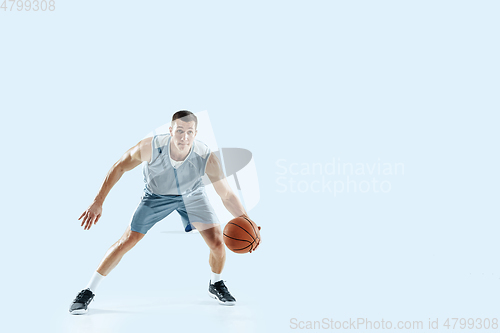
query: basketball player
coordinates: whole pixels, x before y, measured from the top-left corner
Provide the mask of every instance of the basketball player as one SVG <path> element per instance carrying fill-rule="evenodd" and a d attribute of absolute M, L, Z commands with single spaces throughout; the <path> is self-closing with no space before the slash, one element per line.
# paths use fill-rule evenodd
<path fill-rule="evenodd" d="M 88 230 L 99 221 L 102 214 L 102 205 L 109 192 L 125 172 L 134 168 L 143 162 L 143 171 L 145 186 L 141 201 L 136 209 L 126 230 L 119 240 L 110 247 L 91 278 L 86 288 L 79 293 L 70 306 L 69 313 L 74 314 L 82 314 L 87 312 L 89 303 L 93 300 L 97 286 L 120 261 L 122 257 L 142 239 L 148 230 L 175 210 L 180 214 L 185 232 L 191 232 L 197 229 L 210 249 L 209 262 L 211 269 L 211 278 L 209 282 L 208 294 L 223 305 L 234 305 L 236 300 L 230 293 L 220 277 L 225 263 L 225 247 L 219 221 L 206 195 L 201 177 L 206 173 L 227 210 L 235 217 L 243 216 L 248 217 L 240 201 L 230 187 L 223 173 L 220 162 L 215 154 L 211 152 L 207 145 L 195 139 L 197 132 L 197 117 L 188 110 L 180 110 L 173 115 L 169 134 L 160 134 L 143 140 L 126 152 L 111 168 L 93 202 L 80 217 L 84 230 Z M 260 233 L 257 229 L 258 238 L 253 251 L 257 248 L 260 242 Z"/>

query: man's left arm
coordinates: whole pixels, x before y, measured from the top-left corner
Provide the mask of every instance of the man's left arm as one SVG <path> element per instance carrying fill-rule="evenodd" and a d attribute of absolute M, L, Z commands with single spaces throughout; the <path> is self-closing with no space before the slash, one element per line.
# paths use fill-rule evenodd
<path fill-rule="evenodd" d="M 244 216 L 250 219 L 247 214 L 241 202 L 233 191 L 229 185 L 227 180 L 223 172 L 221 164 L 219 160 L 215 154 L 211 153 L 208 159 L 206 169 L 206 173 L 214 187 L 214 188 L 217 193 L 221 198 L 223 203 L 226 208 L 235 218 L 237 217 Z M 260 225 L 257 231 L 257 235 L 260 240 Z M 257 245 L 254 250 L 258 247 L 258 243 Z"/>

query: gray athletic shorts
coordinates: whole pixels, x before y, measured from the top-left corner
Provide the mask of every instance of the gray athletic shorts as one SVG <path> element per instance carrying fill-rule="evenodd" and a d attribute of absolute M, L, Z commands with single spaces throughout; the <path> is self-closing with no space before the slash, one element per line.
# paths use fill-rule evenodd
<path fill-rule="evenodd" d="M 130 222 L 131 230 L 145 234 L 158 222 L 166 217 L 176 209 L 180 215 L 186 233 L 196 228 L 191 224 L 194 222 L 200 222 L 206 224 L 219 224 L 219 221 L 209 201 L 205 191 L 198 191 L 188 195 L 159 195 L 148 192 L 144 193 L 138 206 L 132 217 Z"/>

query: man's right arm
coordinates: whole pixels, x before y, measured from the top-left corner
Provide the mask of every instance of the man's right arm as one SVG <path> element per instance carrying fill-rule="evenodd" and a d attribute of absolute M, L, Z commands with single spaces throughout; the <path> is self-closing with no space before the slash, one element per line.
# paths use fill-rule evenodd
<path fill-rule="evenodd" d="M 79 220 L 83 218 L 81 225 L 87 231 L 92 225 L 97 223 L 102 214 L 102 206 L 104 201 L 111 189 L 118 181 L 125 172 L 133 169 L 139 165 L 144 161 L 150 162 L 152 154 L 151 145 L 152 138 L 151 137 L 140 141 L 140 142 L 123 154 L 121 158 L 114 164 L 108 172 L 100 189 L 93 202 L 80 217 Z"/>

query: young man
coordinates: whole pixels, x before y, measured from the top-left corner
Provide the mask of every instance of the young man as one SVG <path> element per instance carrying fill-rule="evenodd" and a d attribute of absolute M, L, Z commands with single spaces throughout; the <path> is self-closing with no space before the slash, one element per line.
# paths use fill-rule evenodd
<path fill-rule="evenodd" d="M 144 193 L 140 203 L 133 215 L 130 224 L 123 235 L 106 253 L 85 289 L 78 294 L 68 310 L 73 314 L 87 313 L 88 305 L 94 298 L 96 289 L 101 280 L 118 264 L 122 257 L 142 239 L 148 230 L 175 210 L 180 214 L 186 233 L 197 229 L 210 249 L 209 262 L 211 269 L 211 278 L 209 284 L 209 295 L 224 305 L 234 305 L 236 301 L 222 281 L 221 276 L 225 261 L 225 247 L 219 222 L 213 209 L 208 200 L 201 177 L 206 173 L 226 208 L 234 217 L 243 216 L 248 217 L 240 201 L 229 186 L 217 157 L 205 144 L 195 139 L 197 132 L 197 117 L 189 111 L 181 110 L 173 115 L 169 134 L 163 134 L 144 139 L 125 153 L 110 169 L 94 201 L 80 217 L 84 230 L 89 230 L 91 226 L 97 223 L 101 216 L 103 202 L 111 189 L 125 172 L 134 168 L 144 161 L 143 172 L 145 184 Z M 257 248 L 260 242 L 259 226 L 257 243 L 252 250 Z"/>

